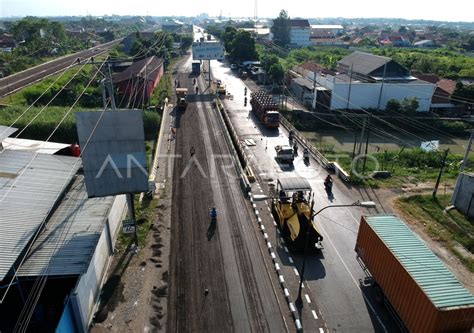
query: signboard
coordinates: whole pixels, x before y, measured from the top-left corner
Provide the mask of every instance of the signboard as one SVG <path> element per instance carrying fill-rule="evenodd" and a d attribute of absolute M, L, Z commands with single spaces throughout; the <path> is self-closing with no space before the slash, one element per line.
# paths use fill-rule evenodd
<path fill-rule="evenodd" d="M 193 55 L 193 60 L 224 60 L 224 45 L 220 42 L 195 42 L 192 47 Z"/>
<path fill-rule="evenodd" d="M 148 180 L 149 176 L 146 167 L 146 156 L 142 112 L 134 110 L 112 112 L 76 112 L 76 123 L 80 147 L 86 147 L 82 151 L 82 159 L 87 193 L 90 198 L 129 193 L 147 192 L 149 188 Z"/>
<path fill-rule="evenodd" d="M 130 234 L 135 232 L 135 224 L 133 220 L 127 219 L 125 220 L 123 220 L 123 228 L 122 230 L 124 234 Z"/>
<path fill-rule="evenodd" d="M 422 142 L 420 146 L 420 148 L 424 151 L 428 152 L 433 151 L 438 151 L 439 147 L 439 141 L 437 140 L 433 140 L 435 141 L 430 141 Z"/>

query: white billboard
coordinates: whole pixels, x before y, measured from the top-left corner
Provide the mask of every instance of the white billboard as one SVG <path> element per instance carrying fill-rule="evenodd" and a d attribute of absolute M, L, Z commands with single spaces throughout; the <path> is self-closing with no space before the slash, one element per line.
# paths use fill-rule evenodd
<path fill-rule="evenodd" d="M 223 60 L 224 56 L 224 45 L 220 42 L 195 42 L 192 47 L 193 55 L 193 60 Z"/>

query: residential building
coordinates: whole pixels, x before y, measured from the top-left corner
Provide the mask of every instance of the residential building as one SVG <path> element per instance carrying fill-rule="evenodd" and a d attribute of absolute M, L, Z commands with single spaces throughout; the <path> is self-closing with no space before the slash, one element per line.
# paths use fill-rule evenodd
<path fill-rule="evenodd" d="M 426 40 L 421 40 L 413 43 L 413 46 L 416 48 L 431 48 L 436 46 L 433 40 L 428 40 L 424 39 Z"/>
<path fill-rule="evenodd" d="M 13 50 L 16 46 L 16 44 L 11 34 L 3 33 L 0 37 L 0 51 L 7 52 L 12 52 Z"/>
<path fill-rule="evenodd" d="M 291 80 L 291 90 L 294 96 L 298 99 L 305 105 L 312 105 L 313 98 L 315 89 L 316 88 L 314 82 L 304 77 L 296 77 Z"/>
<path fill-rule="evenodd" d="M 379 39 L 379 44 L 383 46 L 403 47 L 407 47 L 411 45 L 409 40 L 405 39 L 403 36 L 399 35 L 383 35 L 383 33 Z"/>
<path fill-rule="evenodd" d="M 432 98 L 431 105 L 431 109 L 434 111 L 442 111 L 451 109 L 456 108 L 456 105 L 451 101 L 451 97 L 455 91 L 456 85 L 456 81 L 448 79 L 440 78 L 439 76 L 432 74 L 414 74 L 414 76 L 421 80 L 435 84 L 436 88 Z"/>
<path fill-rule="evenodd" d="M 343 34 L 344 30 L 343 26 L 341 25 L 311 25 L 311 38 L 324 38 L 322 39 L 331 38 L 335 38 Z"/>
<path fill-rule="evenodd" d="M 290 46 L 295 47 L 299 47 L 311 45 L 310 44 L 311 27 L 308 20 L 302 19 L 291 19 L 289 23 L 290 27 Z"/>
<path fill-rule="evenodd" d="M 318 85 L 327 89 L 331 93 L 330 110 L 343 109 L 379 109 L 383 110 L 390 99 L 401 100 L 411 98 L 417 98 L 419 105 L 418 111 L 430 111 L 431 102 L 436 85 L 418 79 L 410 74 L 410 71 L 390 58 L 362 52 L 355 52 L 339 61 L 337 74 L 325 73 L 321 71 L 309 73 L 307 77 L 312 80 L 314 76 Z"/>
<path fill-rule="evenodd" d="M 148 101 L 153 91 L 158 84 L 164 72 L 164 64 L 163 59 L 153 56 L 135 62 L 123 71 L 112 76 L 114 84 L 120 92 L 126 96 L 127 100 L 131 100 L 144 101 L 144 102 Z"/>

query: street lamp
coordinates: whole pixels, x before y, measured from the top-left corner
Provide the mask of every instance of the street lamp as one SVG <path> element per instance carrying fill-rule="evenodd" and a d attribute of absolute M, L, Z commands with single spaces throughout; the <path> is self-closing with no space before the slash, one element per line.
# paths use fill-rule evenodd
<path fill-rule="evenodd" d="M 315 216 L 316 216 L 324 210 L 329 208 L 350 207 L 376 208 L 376 204 L 372 201 L 367 201 L 361 202 L 357 201 L 351 204 L 335 205 L 331 205 L 324 207 L 315 213 L 310 216 L 309 222 L 312 223 Z M 300 305 L 302 308 L 303 304 L 301 295 L 302 291 L 302 288 L 304 277 L 305 266 L 307 254 L 308 241 L 309 237 L 309 231 L 310 225 L 308 224 L 307 226 L 305 243 L 304 250 L 304 254 L 302 267 L 300 277 L 300 282 L 299 287 L 298 296 L 296 300 L 296 304 Z M 314 202 L 313 200 L 311 208 L 311 212 L 313 212 Z"/>

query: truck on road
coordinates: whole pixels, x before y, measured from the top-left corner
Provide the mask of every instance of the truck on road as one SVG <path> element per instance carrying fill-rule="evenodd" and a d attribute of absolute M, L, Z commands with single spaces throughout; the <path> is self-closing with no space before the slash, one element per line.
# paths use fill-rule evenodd
<path fill-rule="evenodd" d="M 226 95 L 226 87 L 221 80 L 217 80 L 216 83 L 216 91 L 219 96 Z"/>
<path fill-rule="evenodd" d="M 459 282 L 445 265 L 405 223 L 397 217 L 392 215 L 377 215 L 373 216 L 362 216 L 357 237 L 355 248 L 359 261 L 367 275 L 367 279 L 375 288 L 376 299 L 395 313 L 395 318 L 410 332 L 471 332 L 474 324 L 474 296 Z"/>
<path fill-rule="evenodd" d="M 275 145 L 276 156 L 277 160 L 283 163 L 287 163 L 292 164 L 294 160 L 294 152 L 292 147 L 285 145 L 277 145 L 276 147 Z"/>
<path fill-rule="evenodd" d="M 279 128 L 280 117 L 278 105 L 274 102 L 272 97 L 263 91 L 261 90 L 256 92 L 251 93 L 251 98 L 250 103 L 252 107 L 252 110 L 258 118 L 266 127 L 271 128 Z"/>
<path fill-rule="evenodd" d="M 201 64 L 198 60 L 197 62 L 192 62 L 192 74 L 197 75 L 197 76 L 200 75 L 201 71 Z"/>

